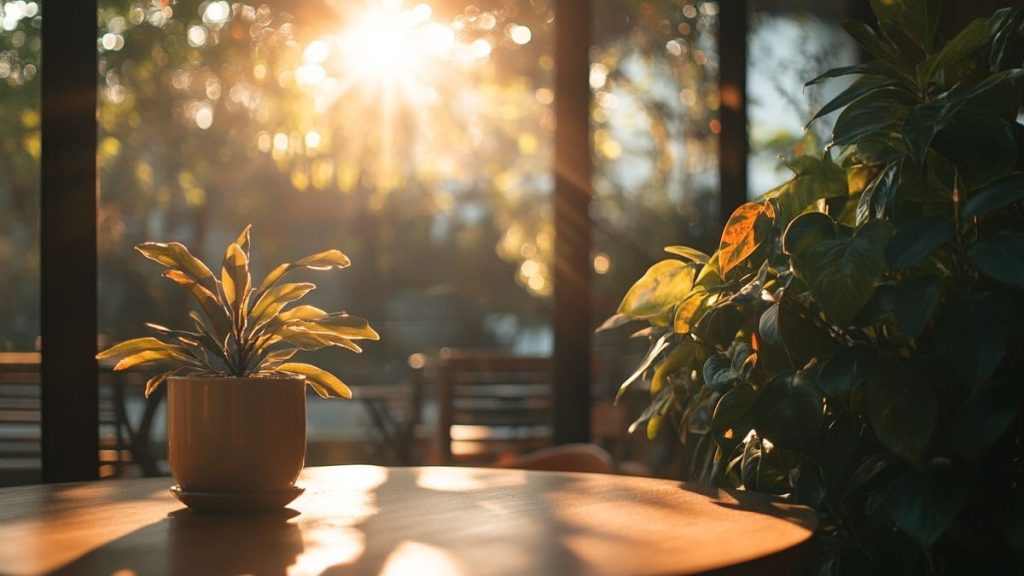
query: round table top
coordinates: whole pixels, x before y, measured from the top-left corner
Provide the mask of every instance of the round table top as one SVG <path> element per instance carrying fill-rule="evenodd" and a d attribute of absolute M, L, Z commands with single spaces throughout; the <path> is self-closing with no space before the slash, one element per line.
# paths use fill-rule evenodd
<path fill-rule="evenodd" d="M 643 574 L 692 573 L 728 567 L 792 550 L 810 538 L 817 523 L 813 511 L 755 494 L 695 491 L 673 481 L 638 477 L 479 468 L 336 466 L 305 469 L 298 483 L 307 491 L 280 513 L 255 516 L 214 516 L 192 513 L 169 494 L 169 478 L 107 481 L 0 489 L 0 574 L 139 574 Z"/>

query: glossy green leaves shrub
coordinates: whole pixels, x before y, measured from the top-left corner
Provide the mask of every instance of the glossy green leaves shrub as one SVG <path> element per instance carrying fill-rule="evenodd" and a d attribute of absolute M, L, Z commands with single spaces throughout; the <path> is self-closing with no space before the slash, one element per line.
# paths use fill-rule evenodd
<path fill-rule="evenodd" d="M 342 312 L 330 313 L 310 305 L 292 305 L 314 289 L 314 283 L 280 281 L 291 272 L 304 269 L 321 271 L 347 267 L 351 261 L 338 250 L 327 250 L 275 268 L 257 285 L 253 284 L 249 268 L 250 226 L 226 249 L 219 278 L 181 243 L 144 243 L 135 247 L 139 253 L 165 267 L 163 276 L 176 283 L 192 296 L 198 307 L 189 314 L 194 331 L 175 330 L 154 324 L 145 324 L 156 336 L 127 340 L 99 353 L 97 359 L 117 359 L 114 370 L 122 370 L 144 364 L 169 364 L 175 367 L 147 381 L 145 392 L 147 396 L 171 375 L 191 375 L 243 377 L 285 373 L 302 374 L 310 386 L 322 397 L 351 397 L 351 390 L 336 376 L 313 365 L 289 361 L 297 352 L 335 346 L 361 353 L 355 341 L 363 339 L 378 340 L 378 335 L 365 320 Z"/>
<path fill-rule="evenodd" d="M 810 120 L 838 112 L 832 140 L 822 155 L 791 160 L 792 180 L 737 209 L 726 224 L 718 250 L 710 256 L 688 247 L 669 247 L 670 258 L 655 265 L 632 288 L 604 329 L 643 319 L 653 346 L 620 392 L 645 381 L 650 384 L 651 404 L 633 425 L 653 437 L 670 423 L 683 442 L 696 444 L 693 473 L 718 484 L 779 494 L 821 510 L 824 528 L 817 568 L 821 573 L 1021 573 L 1024 569 L 1024 338 L 1024 128 L 1019 121 L 1024 103 L 1024 8 L 1008 8 L 972 23 L 945 43 L 938 42 L 939 2 L 931 0 L 871 0 L 878 25 L 847 21 L 845 28 L 874 59 L 867 63 L 825 72 L 810 84 L 850 75 L 856 79 Z"/>

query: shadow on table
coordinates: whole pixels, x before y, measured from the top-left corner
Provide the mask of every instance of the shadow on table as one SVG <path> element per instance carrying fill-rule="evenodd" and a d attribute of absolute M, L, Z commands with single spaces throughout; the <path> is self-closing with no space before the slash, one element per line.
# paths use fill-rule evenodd
<path fill-rule="evenodd" d="M 586 565 L 566 543 L 579 530 L 557 518 L 556 507 L 546 495 L 571 493 L 574 481 L 570 476 L 526 474 L 518 469 L 483 475 L 475 482 L 466 469 L 425 468 L 413 473 L 391 474 L 374 492 L 376 512 L 354 526 L 366 537 L 363 552 L 352 561 L 326 568 L 324 575 L 347 574 L 575 574 L 585 572 Z"/>
<path fill-rule="evenodd" d="M 254 516 L 213 516 L 196 514 L 186 508 L 169 514 L 167 518 L 139 529 L 90 552 L 58 570 L 54 574 L 111 574 L 125 569 L 137 574 L 236 574 L 271 575 L 284 574 L 303 550 L 302 536 L 298 527 L 288 521 L 299 514 L 293 510 L 286 509 L 278 513 Z"/>

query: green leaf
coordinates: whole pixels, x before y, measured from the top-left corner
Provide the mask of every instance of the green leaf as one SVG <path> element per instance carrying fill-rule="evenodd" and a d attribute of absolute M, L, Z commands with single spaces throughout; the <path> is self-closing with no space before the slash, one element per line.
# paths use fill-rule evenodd
<path fill-rule="evenodd" d="M 780 374 L 772 379 L 760 394 L 755 412 L 755 419 L 754 427 L 766 438 L 780 448 L 810 454 L 814 452 L 819 442 L 824 413 L 823 397 L 809 382 L 814 378 L 809 372 L 799 371 Z"/>
<path fill-rule="evenodd" d="M 885 136 L 894 131 L 910 113 L 910 107 L 916 103 L 915 98 L 903 90 L 889 87 L 877 90 L 865 95 L 848 105 L 839 116 L 833 129 L 832 146 L 845 146 L 873 136 Z"/>
<path fill-rule="evenodd" d="M 708 255 L 696 249 L 684 246 L 669 246 L 664 248 L 665 252 L 682 257 L 683 258 L 699 264 L 707 264 L 710 258 Z"/>
<path fill-rule="evenodd" d="M 211 293 L 215 295 L 218 291 L 216 279 L 210 269 L 197 258 L 191 254 L 185 246 L 177 242 L 165 243 L 145 242 L 134 247 L 144 256 L 169 268 L 180 270 L 183 273 Z"/>
<path fill-rule="evenodd" d="M 276 372 L 289 372 L 305 376 L 308 384 L 322 397 L 339 397 L 351 399 L 352 395 L 351 389 L 335 376 L 312 365 L 301 363 L 284 363 L 277 368 Z"/>
<path fill-rule="evenodd" d="M 897 229 L 886 250 L 886 258 L 888 266 L 892 268 L 900 268 L 909 266 L 917 263 L 928 256 L 936 249 L 955 238 L 955 226 L 952 220 L 942 217 L 933 217 L 920 218 L 903 223 Z"/>
<path fill-rule="evenodd" d="M 926 54 L 930 53 L 933 40 L 937 31 L 939 19 L 939 3 L 934 0 L 870 0 L 871 8 L 880 22 L 892 22 L 898 25 L 911 40 Z"/>
<path fill-rule="evenodd" d="M 854 390 L 866 384 L 872 376 L 878 362 L 878 351 L 864 344 L 855 344 L 850 347 L 840 348 L 827 360 L 817 378 L 817 385 L 825 395 L 837 401 L 844 402 L 850 398 Z"/>
<path fill-rule="evenodd" d="M 886 448 L 910 462 L 920 461 L 937 425 L 939 408 L 932 390 L 912 369 L 891 359 L 880 363 L 867 384 L 867 410 L 870 421 L 878 439 Z"/>
<path fill-rule="evenodd" d="M 900 331 L 906 339 L 911 341 L 916 339 L 927 325 L 938 305 L 942 295 L 942 279 L 933 273 L 904 279 L 897 284 L 892 296 L 892 304 L 893 316 Z"/>
<path fill-rule="evenodd" d="M 693 367 L 700 366 L 703 358 L 700 348 L 691 338 L 683 338 L 660 363 L 656 366 L 651 379 L 650 388 L 651 395 L 658 395 L 664 388 L 669 387 L 669 377 L 684 369 L 688 375 Z"/>
<path fill-rule="evenodd" d="M 904 123 L 901 135 L 915 163 L 919 166 L 923 165 L 928 152 L 935 136 L 962 104 L 962 100 L 950 102 L 943 99 L 939 99 L 916 105 L 911 110 Z"/>
<path fill-rule="evenodd" d="M 692 290 L 695 273 L 694 266 L 677 260 L 664 260 L 652 266 L 629 290 L 618 307 L 617 313 L 638 319 L 649 319 L 660 315 L 683 299 Z"/>
<path fill-rule="evenodd" d="M 957 114 L 952 117 L 937 137 L 935 143 L 936 149 L 948 158 L 957 159 L 958 173 L 968 189 L 978 189 L 1010 174 L 1015 168 L 1019 153 L 1014 130 L 1011 123 L 993 114 L 981 114 L 973 109 L 965 107 Z"/>
<path fill-rule="evenodd" d="M 853 82 L 850 86 L 820 108 L 804 126 L 805 130 L 817 119 L 842 108 L 863 96 L 884 88 L 899 88 L 902 84 L 895 80 L 872 76 L 862 76 Z"/>
<path fill-rule="evenodd" d="M 1014 232 L 981 240 L 970 247 L 967 252 L 968 260 L 985 275 L 995 280 L 1014 287 L 1024 287 L 1024 232 Z"/>
<path fill-rule="evenodd" d="M 1003 208 L 1024 198 L 1024 174 L 1017 173 L 995 181 L 975 191 L 966 202 L 962 211 L 962 216 L 965 220 L 975 216 Z"/>
<path fill-rule="evenodd" d="M 659 415 L 663 415 L 671 405 L 673 398 L 673 392 L 671 387 L 665 387 L 658 393 L 655 396 L 641 414 L 628 428 L 628 433 L 633 434 L 642 425 L 651 421 L 657 417 L 658 422 L 652 425 L 650 423 L 647 430 L 649 438 L 656 435 L 660 426 L 660 419 Z"/>
<path fill-rule="evenodd" d="M 1006 352 L 1008 339 L 1019 327 L 1021 312 L 1016 300 L 1004 294 L 995 292 L 984 292 L 946 304 L 937 322 L 935 333 L 936 343 L 944 359 L 963 377 L 975 384 L 986 381 L 995 372 Z"/>
<path fill-rule="evenodd" d="M 751 428 L 750 414 L 757 402 L 757 393 L 747 385 L 740 385 L 730 390 L 721 397 L 715 407 L 711 422 L 711 433 L 716 441 L 723 449 L 732 447 L 739 443 Z"/>
<path fill-rule="evenodd" d="M 900 81 L 905 88 L 911 89 L 912 85 L 907 82 L 907 78 L 902 72 L 892 65 L 880 60 L 874 60 L 865 63 L 849 66 L 830 69 L 804 84 L 806 88 L 820 83 L 827 80 L 850 75 L 857 75 L 876 76 L 891 80 Z"/>
<path fill-rule="evenodd" d="M 601 332 L 617 328 L 634 320 L 630 315 L 616 313 L 605 320 L 594 332 Z"/>
<path fill-rule="evenodd" d="M 941 71 L 944 86 L 950 87 L 958 83 L 970 72 L 976 67 L 975 59 L 979 56 L 988 44 L 990 36 L 990 26 L 987 19 L 976 19 L 945 45 L 928 67 L 925 76 L 926 80 L 931 81 L 937 71 Z"/>
<path fill-rule="evenodd" d="M 898 477 L 887 492 L 886 503 L 893 519 L 902 530 L 923 546 L 931 546 L 946 530 L 959 512 L 968 495 L 968 484 L 962 472 L 950 461 L 937 459 L 922 470 L 911 468 Z"/>
<path fill-rule="evenodd" d="M 749 202 L 739 207 L 730 217 L 723 232 L 718 253 L 718 258 L 722 275 L 727 276 L 731 270 L 749 258 L 766 238 L 766 227 L 758 224 L 774 216 L 774 212 L 768 202 Z"/>
<path fill-rule="evenodd" d="M 900 163 L 893 163 L 878 172 L 876 176 L 872 179 L 859 198 L 856 210 L 856 223 L 861 224 L 875 218 L 885 218 L 894 202 L 895 194 L 901 176 Z"/>
<path fill-rule="evenodd" d="M 757 334 L 767 343 L 779 348 L 783 348 L 783 343 L 778 320 L 780 305 L 776 303 L 766 309 L 759 317 Z"/>
<path fill-rule="evenodd" d="M 717 353 L 710 356 L 704 364 L 702 369 L 704 382 L 708 387 L 717 392 L 724 393 L 728 392 L 740 379 L 739 373 L 733 368 L 731 360 L 725 354 Z"/>
<path fill-rule="evenodd" d="M 865 23 L 857 20 L 845 20 L 841 24 L 845 31 L 852 37 L 870 54 L 876 58 L 883 61 L 896 66 L 903 66 L 902 59 L 897 50 L 883 38 L 879 37 L 875 30 Z"/>
<path fill-rule="evenodd" d="M 846 174 L 844 170 L 833 162 L 827 154 L 823 158 L 804 156 L 795 159 L 787 164 L 796 176 L 768 193 L 762 198 L 775 200 L 779 208 L 779 220 L 787 223 L 820 199 L 847 197 L 849 194 Z"/>
<path fill-rule="evenodd" d="M 814 299 L 836 324 L 847 327 L 858 312 L 870 299 L 884 269 L 884 253 L 891 234 L 891 227 L 884 220 L 870 220 L 849 236 L 837 229 L 836 223 L 829 216 L 819 213 L 809 213 L 799 217 L 790 224 L 784 236 L 784 251 L 792 257 L 793 270 L 808 286 Z"/>
<path fill-rule="evenodd" d="M 1004 435 L 1017 416 L 1024 398 L 1024 387 L 1018 383 L 1016 370 L 1011 369 L 1002 369 L 991 380 L 977 387 L 953 420 L 951 440 L 962 456 L 973 462 L 979 462 L 991 446 Z"/>
<path fill-rule="evenodd" d="M 615 399 L 615 403 L 617 403 L 633 383 L 638 380 L 654 361 L 670 344 L 670 339 L 673 334 L 668 332 L 655 341 L 631 376 L 624 381 L 620 386 Z"/>

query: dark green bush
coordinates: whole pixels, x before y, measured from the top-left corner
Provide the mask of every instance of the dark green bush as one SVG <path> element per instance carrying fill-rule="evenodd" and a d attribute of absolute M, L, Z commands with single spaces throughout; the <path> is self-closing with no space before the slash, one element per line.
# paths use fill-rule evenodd
<path fill-rule="evenodd" d="M 634 426 L 645 425 L 651 438 L 669 421 L 696 459 L 693 473 L 717 484 L 784 495 L 820 510 L 824 519 L 817 570 L 828 574 L 1024 573 L 1024 430 L 1021 407 L 1024 396 L 1024 128 L 1019 121 L 1024 98 L 1024 9 L 1008 8 L 972 23 L 944 45 L 938 45 L 939 2 L 928 0 L 871 0 L 879 26 L 850 21 L 843 26 L 875 60 L 824 73 L 809 84 L 853 74 L 857 79 L 810 120 L 839 111 L 831 143 L 822 156 L 792 159 L 793 180 L 738 209 L 727 222 L 718 251 L 709 256 L 684 246 L 665 249 L 680 258 L 658 262 L 632 287 L 605 328 L 645 319 L 653 347 L 624 389 L 649 377 L 652 402 Z"/>

